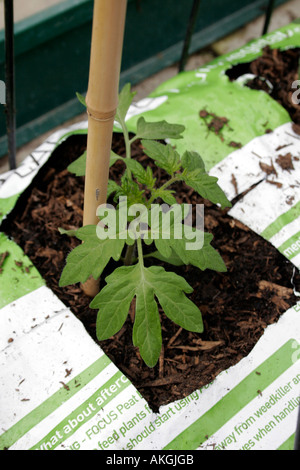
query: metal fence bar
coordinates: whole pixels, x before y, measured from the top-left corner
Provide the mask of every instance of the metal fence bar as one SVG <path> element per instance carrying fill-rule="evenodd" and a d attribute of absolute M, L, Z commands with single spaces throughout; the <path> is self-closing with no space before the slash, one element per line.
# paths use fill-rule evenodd
<path fill-rule="evenodd" d="M 15 97 L 15 81 L 14 58 L 14 7 L 13 0 L 4 0 L 5 20 L 5 60 L 6 88 L 6 119 L 7 127 L 8 149 L 8 153 L 10 169 L 16 169 L 16 120 Z"/>
<path fill-rule="evenodd" d="M 193 3 L 188 24 L 183 48 L 178 70 L 181 72 L 184 70 L 188 57 L 189 50 L 192 36 L 195 26 L 197 18 L 201 0 L 194 0 Z"/>
<path fill-rule="evenodd" d="M 270 22 L 274 8 L 275 4 L 275 0 L 269 0 L 266 13 L 265 21 L 263 29 L 262 35 L 266 34 L 268 31 Z"/>

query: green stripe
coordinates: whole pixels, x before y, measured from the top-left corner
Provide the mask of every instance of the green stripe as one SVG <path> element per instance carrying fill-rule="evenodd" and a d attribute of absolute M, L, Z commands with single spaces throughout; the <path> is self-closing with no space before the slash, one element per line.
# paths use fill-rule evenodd
<path fill-rule="evenodd" d="M 290 260 L 300 253 L 300 232 L 298 232 L 298 233 L 292 236 L 279 247 L 277 250 L 283 254 Z"/>
<path fill-rule="evenodd" d="M 10 447 L 35 426 L 48 416 L 60 406 L 82 389 L 87 384 L 92 380 L 112 362 L 110 360 L 105 354 L 89 367 L 66 384 L 66 387 L 63 387 L 45 401 L 4 433 L 0 437 L 0 450 L 2 450 Z"/>
<path fill-rule="evenodd" d="M 215 433 L 250 402 L 257 396 L 258 391 L 262 391 L 271 384 L 285 371 L 294 364 L 292 358 L 294 351 L 296 341 L 291 339 L 287 342 L 278 350 L 251 373 L 232 390 L 202 416 L 167 445 L 164 450 L 192 450 L 196 449 Z"/>
<path fill-rule="evenodd" d="M 53 445 L 51 445 L 51 450 L 53 450 L 59 446 L 63 442 L 75 433 L 82 425 L 87 423 L 91 419 L 105 406 L 122 391 L 128 387 L 131 383 L 119 370 L 111 379 L 101 386 L 102 387 L 98 390 L 61 422 L 36 444 L 29 450 L 46 450 L 50 448 L 45 444 L 49 442 L 54 438 Z M 117 380 L 122 378 L 127 380 L 120 385 L 119 385 L 116 392 L 110 392 L 110 396 L 107 392 L 100 406 L 94 406 L 98 397 L 101 396 L 101 391 L 110 388 Z M 70 421 L 75 420 L 80 414 L 83 416 L 83 410 L 87 410 L 88 408 L 90 413 L 84 420 L 73 427 Z"/>
<path fill-rule="evenodd" d="M 8 239 L 6 235 L 0 232 L 0 254 L 7 252 L 8 255 L 1 267 L 2 271 L 0 275 L 0 310 L 14 301 L 32 292 L 45 285 L 45 282 L 28 257 L 24 253 L 20 247 L 13 241 Z"/>
<path fill-rule="evenodd" d="M 294 450 L 295 437 L 295 433 L 289 437 L 277 450 Z"/>
<path fill-rule="evenodd" d="M 1 223 L 5 216 L 10 213 L 15 206 L 20 194 L 16 194 L 7 198 L 0 198 L 0 223 Z"/>
<path fill-rule="evenodd" d="M 59 138 L 55 145 L 55 149 L 57 147 L 64 141 L 69 137 L 75 135 L 82 135 L 87 134 L 88 130 L 87 128 L 85 129 L 77 129 L 70 131 L 69 131 L 63 135 Z"/>
<path fill-rule="evenodd" d="M 297 219 L 300 215 L 300 201 L 289 210 L 280 216 L 263 231 L 260 235 L 267 240 L 269 240 L 277 233 L 286 225 Z"/>

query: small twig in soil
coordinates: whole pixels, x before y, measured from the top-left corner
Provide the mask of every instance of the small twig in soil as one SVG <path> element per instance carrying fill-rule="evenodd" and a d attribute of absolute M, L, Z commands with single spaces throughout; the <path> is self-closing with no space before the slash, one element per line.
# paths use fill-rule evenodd
<path fill-rule="evenodd" d="M 162 346 L 161 354 L 159 358 L 159 378 L 163 378 L 164 374 L 164 347 Z"/>
<path fill-rule="evenodd" d="M 269 290 L 284 298 L 290 298 L 293 294 L 293 289 L 289 288 L 264 280 L 263 280 L 259 282 L 259 290 Z"/>
<path fill-rule="evenodd" d="M 181 381 L 180 374 L 175 374 L 171 376 L 169 376 L 164 378 L 151 381 L 144 384 L 143 387 L 156 387 L 163 386 L 176 383 L 180 383 Z"/>
<path fill-rule="evenodd" d="M 169 341 L 166 347 L 166 348 L 170 348 L 170 347 L 174 342 L 182 331 L 182 330 L 181 326 Z"/>

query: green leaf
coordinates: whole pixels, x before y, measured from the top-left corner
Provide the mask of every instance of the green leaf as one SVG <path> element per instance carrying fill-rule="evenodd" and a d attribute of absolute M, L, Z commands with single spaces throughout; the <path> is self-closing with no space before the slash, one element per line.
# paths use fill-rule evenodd
<path fill-rule="evenodd" d="M 225 194 L 218 184 L 218 178 L 209 175 L 205 170 L 205 165 L 200 155 L 196 152 L 186 151 L 181 158 L 182 166 L 185 170 L 181 175 L 186 184 L 192 188 L 201 196 L 206 199 L 207 199 L 216 204 L 220 204 L 222 208 L 231 207 L 231 203 L 227 198 Z"/>
<path fill-rule="evenodd" d="M 143 204 L 145 201 L 143 197 L 144 191 L 140 189 L 139 185 L 134 181 L 130 178 L 129 179 L 126 173 L 122 176 L 121 180 L 121 184 L 116 192 L 115 199 L 115 203 L 122 196 L 126 196 L 127 198 L 128 207 L 129 207 L 134 204 Z"/>
<path fill-rule="evenodd" d="M 118 155 L 113 151 L 111 149 L 110 160 L 110 165 L 108 166 L 112 167 L 116 162 L 116 161 L 121 160 L 125 161 L 124 157 L 122 157 Z"/>
<path fill-rule="evenodd" d="M 152 189 L 154 187 L 156 180 L 153 175 L 153 172 L 150 166 L 147 166 L 146 172 L 146 176 L 143 184 L 144 184 L 150 189 Z"/>
<path fill-rule="evenodd" d="M 157 304 L 154 297 L 154 291 L 150 281 L 150 268 L 142 268 L 140 277 L 136 292 L 136 301 L 135 320 L 133 330 L 133 344 L 138 347 L 142 358 L 149 367 L 154 367 L 158 360 L 161 352 L 162 344 L 162 337 L 159 313 Z"/>
<path fill-rule="evenodd" d="M 136 93 L 137 92 L 131 92 L 131 86 L 129 83 L 124 86 L 119 95 L 119 101 L 117 110 L 116 114 L 116 118 L 115 118 L 117 122 L 122 125 L 123 122 L 125 122 L 125 119 L 130 106 Z"/>
<path fill-rule="evenodd" d="M 222 209 L 227 207 L 231 207 L 231 203 L 227 198 L 224 192 L 217 183 L 218 182 L 218 178 L 211 176 L 207 173 L 199 172 L 199 170 L 195 170 L 192 172 L 187 172 L 187 174 L 183 174 L 183 178 L 186 184 L 192 188 L 202 197 L 210 201 L 215 204 L 220 204 Z"/>
<path fill-rule="evenodd" d="M 132 173 L 139 183 L 144 185 L 151 189 L 153 188 L 156 180 L 153 176 L 153 174 L 152 169 L 148 166 L 146 170 L 143 167 L 139 162 L 133 159 L 124 159 L 124 161 L 127 167 Z"/>
<path fill-rule="evenodd" d="M 75 174 L 75 176 L 84 176 L 86 172 L 86 164 L 87 152 L 85 151 L 80 157 L 70 164 L 67 168 L 69 172 Z"/>
<path fill-rule="evenodd" d="M 108 180 L 107 197 L 107 199 L 114 193 L 118 192 L 120 190 L 120 186 L 113 180 Z"/>
<path fill-rule="evenodd" d="M 136 296 L 136 307 L 135 320 L 133 332 L 133 342 L 140 350 L 141 355 L 146 364 L 150 367 L 154 367 L 159 357 L 161 350 L 162 342 L 160 322 L 157 304 L 156 304 L 152 287 L 147 284 L 147 272 L 145 268 L 141 270 L 140 265 L 117 268 L 111 275 L 106 278 L 107 284 L 95 298 L 89 306 L 94 309 L 99 309 L 96 327 L 97 336 L 99 340 L 104 340 L 109 338 L 118 331 L 123 326 L 129 311 L 131 302 Z"/>
<path fill-rule="evenodd" d="M 86 100 L 84 96 L 77 92 L 76 91 L 76 95 L 78 100 L 83 106 L 87 107 Z"/>
<path fill-rule="evenodd" d="M 120 259 L 125 243 L 125 239 L 119 239 L 122 231 L 120 228 L 115 239 L 107 238 L 105 241 L 98 238 L 95 224 L 78 229 L 76 233 L 76 237 L 83 242 L 68 255 L 66 265 L 62 273 L 59 284 L 62 287 L 80 282 L 84 283 L 91 275 L 94 279 L 98 279 L 111 258 L 117 261 Z M 118 217 L 118 213 L 116 211 L 116 218 Z"/>
<path fill-rule="evenodd" d="M 226 272 L 227 268 L 220 254 L 210 245 L 213 238 L 212 234 L 203 232 L 188 225 L 182 223 L 182 217 L 176 216 L 172 221 L 169 212 L 164 213 L 156 207 L 152 210 L 148 222 L 151 228 L 151 236 L 155 243 L 156 248 L 164 259 L 172 258 L 175 253 L 182 262 L 187 265 L 192 265 L 202 270 L 209 269 L 220 272 Z M 156 214 L 152 213 L 156 210 Z M 202 244 L 201 248 L 198 247 Z"/>
<path fill-rule="evenodd" d="M 121 329 L 127 317 L 132 299 L 134 298 L 136 290 L 136 282 L 138 282 L 138 273 L 135 266 L 117 268 L 112 274 L 105 279 L 107 284 L 94 299 L 89 306 L 93 309 L 99 309 L 96 326 L 96 333 L 99 340 L 104 340 L 110 338 Z"/>
<path fill-rule="evenodd" d="M 161 188 L 157 188 L 159 189 L 154 189 L 152 192 L 152 196 L 156 198 L 155 199 L 159 198 L 161 199 L 167 204 L 171 206 L 175 204 L 177 202 L 173 194 L 175 194 L 175 191 L 171 190 L 165 190 Z"/>
<path fill-rule="evenodd" d="M 201 313 L 197 306 L 189 299 L 185 295 L 185 293 L 189 294 L 193 292 L 193 288 L 185 281 L 185 279 L 172 272 L 167 272 L 161 267 L 151 267 L 149 270 L 152 276 L 148 276 L 147 280 L 152 286 L 155 294 L 166 316 L 172 320 L 176 324 L 189 331 L 201 333 L 203 332 L 203 323 Z"/>
<path fill-rule="evenodd" d="M 141 164 L 137 161 L 133 159 L 125 159 L 125 161 L 127 168 L 131 171 L 134 176 L 141 184 L 145 184 L 145 182 L 147 179 L 147 175 L 146 171 Z"/>
<path fill-rule="evenodd" d="M 169 144 L 165 145 L 158 142 L 154 141 L 143 140 L 142 143 L 143 147 L 146 154 L 155 161 L 157 166 L 165 170 L 169 175 L 173 175 L 177 171 L 179 170 L 181 166 L 180 157 L 177 151 Z"/>
<path fill-rule="evenodd" d="M 66 235 L 71 237 L 76 236 L 76 235 L 78 229 L 72 230 L 68 230 L 61 228 L 58 229 L 58 230 L 61 235 Z"/>
<path fill-rule="evenodd" d="M 175 139 L 180 139 L 184 137 L 181 134 L 185 131 L 185 126 L 177 124 L 171 124 L 165 121 L 155 122 L 146 122 L 144 118 L 140 117 L 137 123 L 137 137 L 141 139 L 162 140 L 170 138 Z"/>
<path fill-rule="evenodd" d="M 152 255 L 148 257 L 152 257 L 159 260 L 170 264 L 176 266 L 182 266 L 185 264 L 179 256 L 172 250 L 172 252 L 171 256 L 167 257 L 163 256 L 159 251 L 156 251 L 150 254 Z"/>
<path fill-rule="evenodd" d="M 205 165 L 203 160 L 200 155 L 196 152 L 190 151 L 186 151 L 183 155 L 181 159 L 182 167 L 189 171 L 193 171 L 198 169 L 205 171 Z"/>
<path fill-rule="evenodd" d="M 133 344 L 139 348 L 142 358 L 149 367 L 155 367 L 161 351 L 162 341 L 160 321 L 157 302 L 154 298 L 157 298 L 166 315 L 177 324 L 191 331 L 203 332 L 203 324 L 200 311 L 193 302 L 186 297 L 184 293 L 189 293 L 193 290 L 185 280 L 176 274 L 166 272 L 162 267 L 154 267 L 146 268 L 140 264 L 134 266 L 117 268 L 106 280 L 107 284 L 95 298 L 90 305 L 91 308 L 99 309 L 97 320 L 97 336 L 99 340 L 104 340 L 109 338 L 122 328 L 128 314 L 131 302 L 136 296 L 135 320 L 133 330 Z"/>
<path fill-rule="evenodd" d="M 67 168 L 69 172 L 74 174 L 79 177 L 81 176 L 85 176 L 86 170 L 87 152 L 85 151 L 80 157 L 70 164 Z M 119 160 L 124 160 L 124 158 L 117 155 L 115 152 L 111 151 L 110 160 L 110 168 L 114 163 Z"/>

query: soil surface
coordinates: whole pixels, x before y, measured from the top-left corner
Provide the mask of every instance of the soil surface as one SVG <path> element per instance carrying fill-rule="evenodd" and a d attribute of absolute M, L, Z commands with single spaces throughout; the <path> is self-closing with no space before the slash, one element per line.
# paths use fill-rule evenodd
<path fill-rule="evenodd" d="M 272 245 L 228 215 L 228 210 L 223 210 L 199 197 L 195 192 L 181 183 L 176 186 L 176 198 L 179 203 L 205 204 L 205 229 L 214 235 L 213 246 L 220 252 L 229 270 L 225 273 L 218 273 L 208 270 L 204 272 L 191 266 L 177 267 L 164 265 L 165 269 L 183 276 L 194 289 L 190 297 L 202 312 L 205 330 L 202 334 L 188 332 L 170 322 L 161 311 L 161 321 L 163 336 L 163 349 L 157 366 L 150 370 L 141 360 L 138 349 L 132 346 L 132 320 L 130 314 L 122 329 L 112 339 L 99 343 L 94 335 L 97 311 L 89 308 L 90 298 L 84 295 L 79 285 L 61 288 L 57 285 L 68 254 L 80 241 L 60 235 L 57 228 L 74 229 L 82 226 L 84 177 L 76 177 L 68 172 L 67 166 L 86 150 L 86 135 L 74 135 L 59 146 L 28 189 L 24 192 L 10 216 L 4 222 L 1 228 L 21 246 L 53 291 L 73 312 L 80 319 L 91 336 L 125 375 L 129 378 L 155 411 L 162 405 L 184 397 L 211 382 L 222 371 L 235 364 L 250 353 L 268 325 L 275 323 L 286 310 L 298 302 L 293 289 L 300 290 L 300 273 Z M 145 166 L 153 164 L 144 154 L 140 142 L 135 142 L 132 155 Z M 285 61 L 279 54 L 266 49 L 265 70 L 272 70 L 269 60 L 280 62 L 280 71 Z M 125 155 L 124 141 L 121 135 L 115 134 L 113 140 L 113 150 L 120 155 Z M 111 178 L 118 180 L 124 169 L 122 162 L 117 162 L 110 171 Z M 103 274 L 101 282 L 105 286 L 105 278 L 117 265 L 112 261 Z M 163 183 L 166 177 L 163 170 L 155 169 L 154 176 Z M 233 68 L 230 72 L 232 79 L 237 78 L 239 71 Z M 286 90 L 282 103 L 287 103 L 290 90 Z M 296 122 L 300 123 L 297 109 L 293 115 Z M 253 70 L 259 65 L 254 60 Z M 145 265 L 154 263 L 148 259 Z M 259 69 L 260 77 L 263 72 Z"/>

